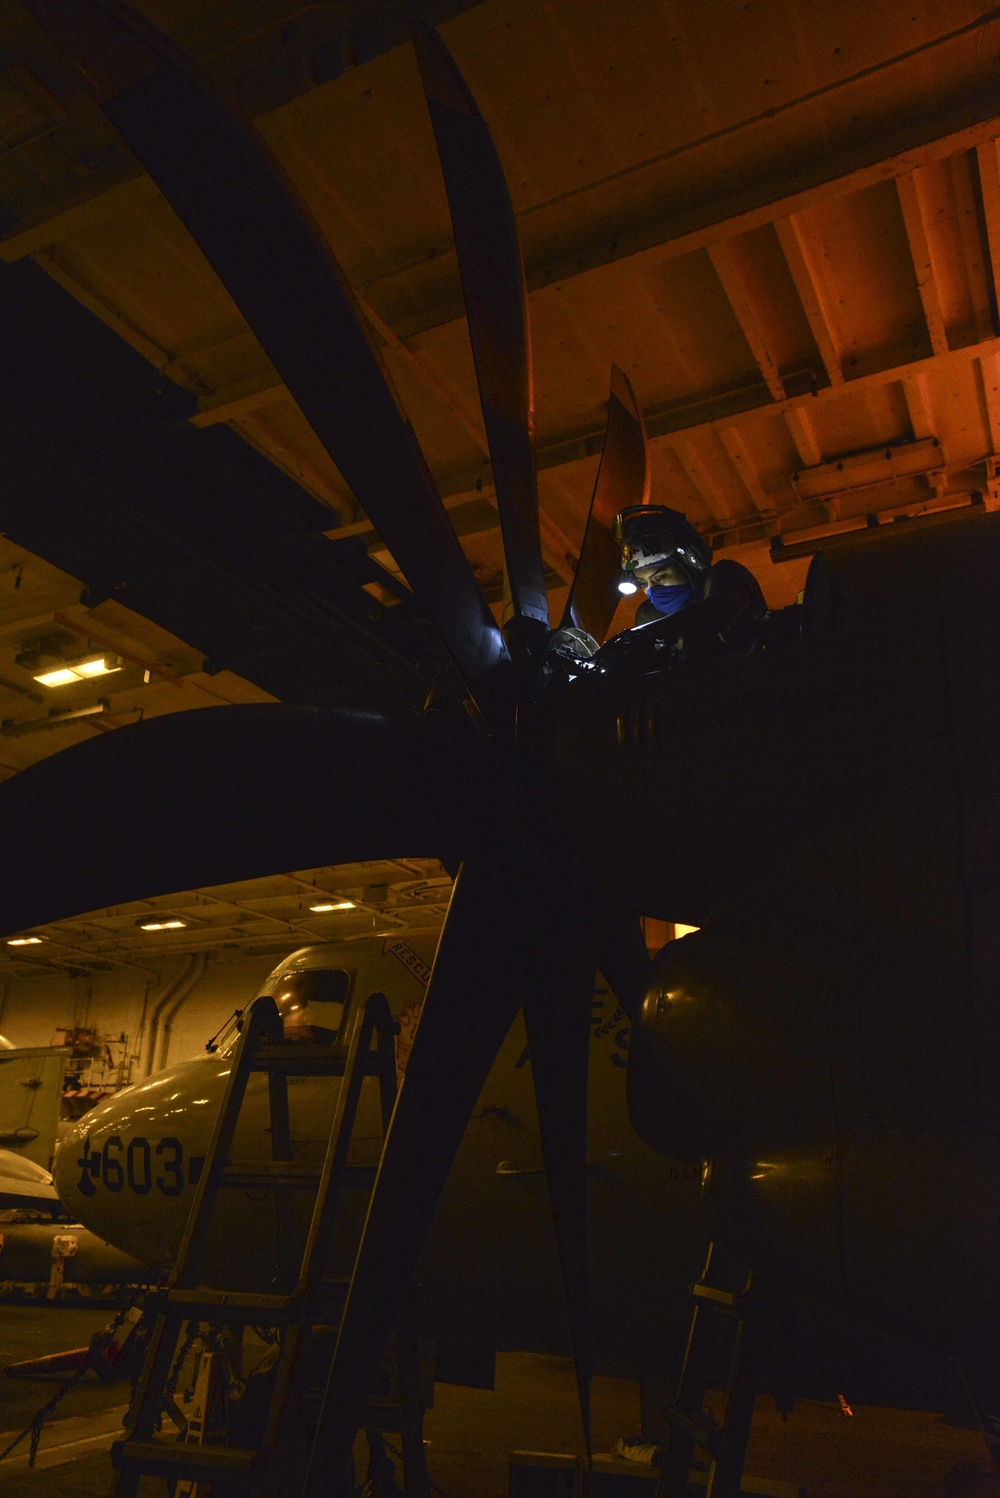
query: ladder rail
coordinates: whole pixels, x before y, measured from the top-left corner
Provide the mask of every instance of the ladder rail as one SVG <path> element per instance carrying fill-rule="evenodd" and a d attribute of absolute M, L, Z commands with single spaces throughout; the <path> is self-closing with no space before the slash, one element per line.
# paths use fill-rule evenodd
<path fill-rule="evenodd" d="M 271 1491 L 274 1461 L 291 1430 L 290 1405 L 304 1341 L 311 1329 L 328 1323 L 332 1292 L 340 1285 L 324 1275 L 344 1188 L 363 1180 L 370 1187 L 376 1171 L 350 1165 L 349 1157 L 366 1076 L 377 1080 L 383 1142 L 396 1096 L 395 1036 L 399 1030 L 384 993 L 372 993 L 358 1014 L 340 1062 L 327 1046 L 313 1069 L 303 1046 L 303 1062 L 289 1056 L 281 1019 L 272 998 L 258 998 L 246 1016 L 200 1178 L 194 1193 L 177 1260 L 164 1288 L 147 1356 L 123 1435 L 113 1451 L 119 1471 L 116 1498 L 134 1498 L 141 1476 L 154 1471 L 182 1474 L 184 1459 L 171 1442 L 154 1440 L 162 1418 L 164 1397 L 185 1349 L 179 1335 L 184 1325 L 238 1323 L 272 1317 L 285 1329 L 261 1443 L 252 1451 L 220 1446 L 218 1459 L 234 1479 L 241 1471 L 247 1493 Z M 278 1255 L 286 1287 L 283 1294 L 242 1295 L 239 1291 L 212 1290 L 197 1284 L 221 1189 L 257 1167 L 231 1164 L 230 1155 L 253 1071 L 267 1073 L 272 1165 L 259 1167 L 259 1176 L 274 1180 Z M 295 1163 L 287 1082 L 290 1073 L 342 1076 L 321 1170 L 313 1172 Z M 288 1209 L 287 1190 L 309 1186 L 317 1193 L 299 1256 L 294 1217 Z M 216 1462 L 215 1447 L 200 1451 L 199 1462 Z M 343 1302 L 336 1310 L 333 1332 L 343 1312 Z"/>
<path fill-rule="evenodd" d="M 347 1178 L 348 1156 L 365 1077 L 371 1074 L 368 1065 L 372 1039 L 376 1036 L 380 1058 L 385 1051 L 394 1052 L 395 1024 L 384 993 L 370 994 L 351 1037 L 343 1082 L 337 1100 L 318 1190 L 301 1262 L 299 1280 L 291 1299 L 314 1303 L 320 1296 L 325 1259 L 335 1222 L 335 1211 Z M 306 1324 L 301 1317 L 287 1329 L 278 1366 L 275 1389 L 262 1444 L 262 1448 L 277 1450 L 284 1411 L 295 1382 L 296 1366 Z"/>
<path fill-rule="evenodd" d="M 211 1188 L 215 1164 L 221 1151 L 229 1152 L 251 1072 L 250 1062 L 259 1036 L 283 1033 L 279 1014 L 272 999 L 259 999 L 249 1010 L 233 1055 L 228 1082 L 222 1098 L 200 1178 L 196 1186 L 177 1257 L 167 1280 L 166 1291 L 180 1283 L 196 1240 Z M 141 1375 L 126 1418 L 122 1441 L 151 1440 L 161 1417 L 160 1399 L 150 1400 L 151 1389 L 168 1383 L 175 1345 L 168 1333 L 172 1328 L 171 1319 L 163 1309 L 155 1322 Z M 132 1498 L 136 1486 L 122 1485 L 126 1474 L 122 1473 L 115 1498 Z"/>
<path fill-rule="evenodd" d="M 667 1413 L 672 1427 L 663 1457 L 658 1498 L 685 1498 L 689 1490 L 689 1475 L 697 1448 L 703 1448 L 709 1455 L 708 1493 L 717 1498 L 729 1498 L 733 1471 L 738 1467 L 736 1493 L 749 1429 L 744 1408 L 750 1385 L 741 1377 L 745 1335 L 742 1305 L 754 1278 L 738 1267 L 726 1253 L 711 1243 L 699 1282 L 691 1287 L 694 1305 L 676 1399 Z M 720 1355 L 723 1333 L 730 1339 L 728 1366 L 729 1397 L 741 1382 L 743 1399 L 733 1405 L 734 1426 L 727 1430 L 730 1412 L 728 1396 L 725 1416 L 721 1424 L 705 1411 L 705 1398 L 716 1359 Z M 719 1471 L 719 1455 L 724 1453 L 724 1461 Z M 750 1395 L 750 1417 L 754 1401 Z"/>
<path fill-rule="evenodd" d="M 272 1160 L 276 1162 L 291 1162 L 294 1157 L 292 1140 L 287 1073 L 272 1068 L 267 1074 Z M 274 1191 L 275 1230 L 278 1262 L 283 1288 L 288 1285 L 295 1273 L 296 1263 L 294 1219 L 290 1220 L 281 1193 Z"/>
<path fill-rule="evenodd" d="M 394 1038 L 396 1026 L 385 995 L 377 992 L 370 995 L 366 1001 L 361 1019 L 355 1028 L 350 1047 L 343 1085 L 339 1094 L 315 1206 L 303 1255 L 299 1294 L 309 1294 L 315 1287 L 315 1264 L 322 1264 L 334 1223 L 332 1204 L 347 1182 L 348 1156 L 365 1077 L 371 1074 L 366 1064 L 370 1058 L 372 1038 L 376 1038 L 384 1139 L 386 1126 L 384 1098 L 384 1072 L 386 1055 L 391 1059 L 393 1100 L 395 1096 Z"/>
<path fill-rule="evenodd" d="M 283 1025 L 274 1000 L 267 995 L 255 1000 L 244 1020 L 244 1028 L 234 1052 L 229 1078 L 207 1153 L 202 1173 L 197 1185 L 174 1268 L 168 1278 L 167 1287 L 193 1288 L 210 1223 L 206 1204 L 213 1201 L 219 1190 L 218 1167 L 221 1162 L 226 1163 L 235 1135 L 248 1083 L 253 1071 L 254 1049 L 261 1039 L 267 1037 L 280 1042 L 283 1038 Z"/>

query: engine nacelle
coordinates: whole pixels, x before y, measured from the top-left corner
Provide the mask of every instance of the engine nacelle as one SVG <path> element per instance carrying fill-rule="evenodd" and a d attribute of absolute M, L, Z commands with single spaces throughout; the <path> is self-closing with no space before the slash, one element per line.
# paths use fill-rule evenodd
<path fill-rule="evenodd" d="M 710 1233 L 755 1267 L 778 1273 L 810 1291 L 819 1281 L 839 1299 L 844 1289 L 837 1245 L 837 1159 L 835 1114 L 829 1062 L 825 974 L 798 954 L 783 953 L 705 929 L 666 946 L 654 962 L 648 992 L 629 1047 L 628 1098 L 633 1124 L 647 1142 L 668 1154 L 705 1160 L 704 1197 Z"/>
<path fill-rule="evenodd" d="M 751 1267 L 914 1340 L 1000 1369 L 1000 656 L 1000 515 L 979 512 L 828 549 L 812 566 L 797 639 L 672 670 L 581 676 L 561 704 L 555 739 L 569 837 L 589 810 L 579 860 L 596 853 L 621 906 L 702 928 L 663 952 L 630 1046 L 630 1107 L 638 1132 L 666 1153 L 706 1159 L 704 1199 L 709 1233 Z"/>
<path fill-rule="evenodd" d="M 670 1154 L 703 1160 L 739 1154 L 764 1158 L 809 1142 L 829 1142 L 833 1129 L 833 1108 L 827 1052 L 823 973 L 790 959 L 776 961 L 763 951 L 706 930 L 668 944 L 655 959 L 640 1020 L 632 1037 L 628 1081 L 630 1110 L 637 1130 L 646 1141 Z"/>
<path fill-rule="evenodd" d="M 654 962 L 648 992 L 629 1047 L 628 1100 L 634 1126 L 646 1141 L 669 1155 L 703 1159 L 703 1202 L 709 1234 L 749 1266 L 820 1300 L 871 1318 L 905 1335 L 992 1367 L 1000 1324 L 1000 1281 L 992 1250 L 1000 1241 L 996 1166 L 977 1129 L 976 1055 L 966 1016 L 965 937 L 955 872 L 942 865 L 936 881 L 925 865 L 924 921 L 900 927 L 886 920 L 886 911 L 852 905 L 843 886 L 760 890 L 737 919 L 724 917 L 663 949 Z"/>

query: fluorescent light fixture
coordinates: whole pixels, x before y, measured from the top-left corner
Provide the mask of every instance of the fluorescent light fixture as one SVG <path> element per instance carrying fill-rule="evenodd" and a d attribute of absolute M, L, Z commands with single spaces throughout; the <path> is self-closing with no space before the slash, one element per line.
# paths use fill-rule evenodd
<path fill-rule="evenodd" d="M 636 593 L 638 590 L 637 584 L 630 578 L 626 577 L 619 581 L 618 586 L 619 593 L 625 596 L 630 596 Z"/>
<path fill-rule="evenodd" d="M 136 923 L 142 930 L 151 931 L 173 930 L 186 928 L 187 924 L 184 920 L 177 918 L 158 919 L 154 918 L 141 918 Z"/>
<path fill-rule="evenodd" d="M 337 911 L 347 910 L 356 908 L 354 902 L 349 900 L 343 900 L 339 901 L 328 901 L 312 904 L 309 908 L 312 912 L 319 913 L 326 913 Z"/>
<path fill-rule="evenodd" d="M 19 946 L 40 944 L 44 942 L 45 938 L 35 935 L 30 935 L 7 939 L 7 946 Z"/>
<path fill-rule="evenodd" d="M 122 657 L 104 654 L 84 658 L 44 672 L 35 674 L 33 679 L 41 685 L 52 688 L 120 671 L 123 665 Z"/>

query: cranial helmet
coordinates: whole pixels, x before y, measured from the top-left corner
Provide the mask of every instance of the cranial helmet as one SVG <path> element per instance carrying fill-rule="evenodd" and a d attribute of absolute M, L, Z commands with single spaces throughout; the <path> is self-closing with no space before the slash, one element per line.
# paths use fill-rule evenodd
<path fill-rule="evenodd" d="M 623 571 L 629 575 L 637 569 L 668 562 L 674 563 L 692 585 L 711 566 L 712 548 L 689 523 L 681 512 L 659 505 L 640 505 L 626 508 L 615 517 L 613 534 L 621 549 Z"/>

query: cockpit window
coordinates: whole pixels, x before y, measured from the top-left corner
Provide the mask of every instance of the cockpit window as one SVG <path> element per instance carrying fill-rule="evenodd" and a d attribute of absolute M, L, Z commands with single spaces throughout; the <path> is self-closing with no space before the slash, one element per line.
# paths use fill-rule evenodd
<path fill-rule="evenodd" d="M 272 994 L 283 1022 L 286 1040 L 317 1044 L 334 1044 L 342 1026 L 350 984 L 350 975 L 341 969 L 312 969 L 289 973 L 280 979 Z"/>

